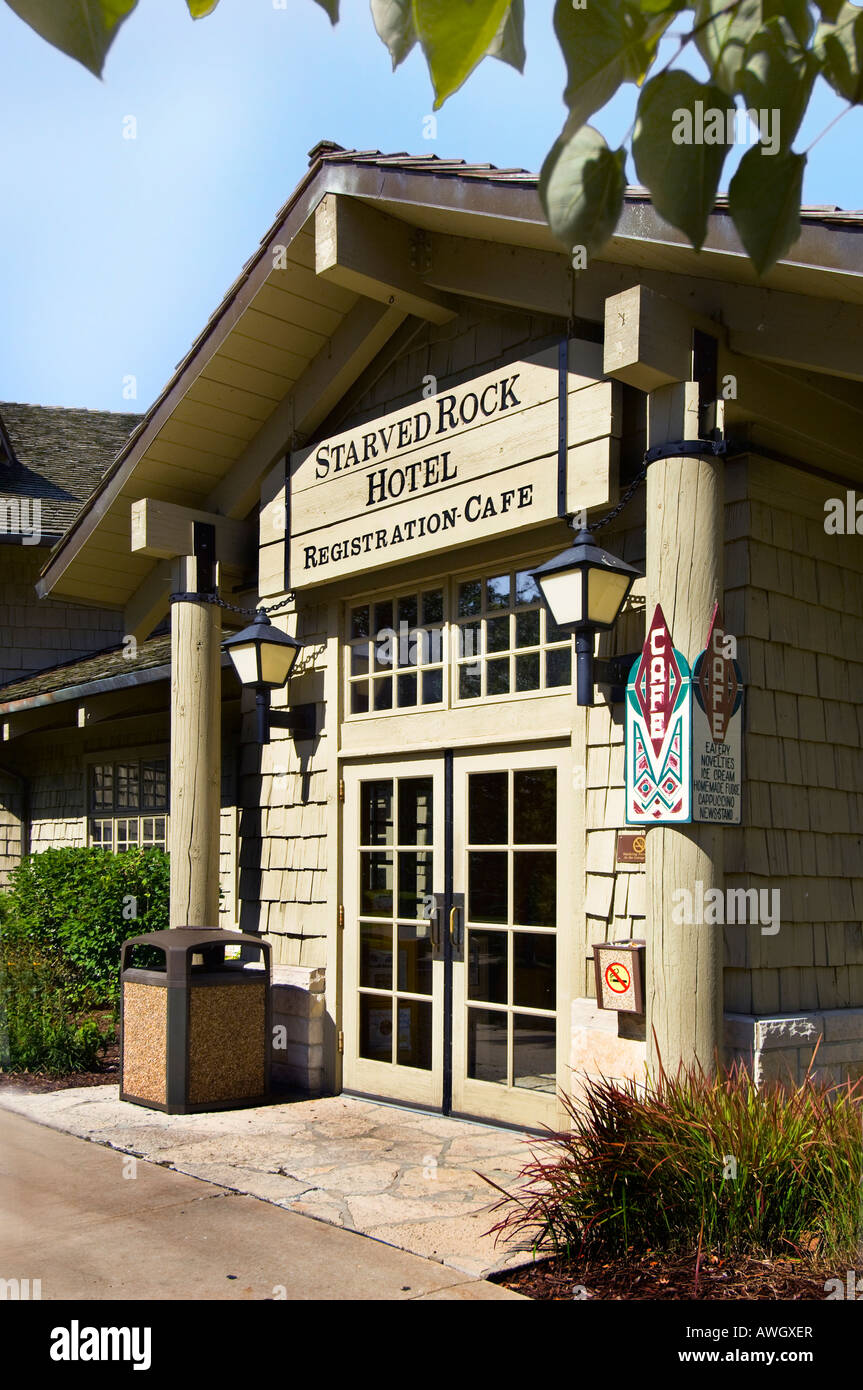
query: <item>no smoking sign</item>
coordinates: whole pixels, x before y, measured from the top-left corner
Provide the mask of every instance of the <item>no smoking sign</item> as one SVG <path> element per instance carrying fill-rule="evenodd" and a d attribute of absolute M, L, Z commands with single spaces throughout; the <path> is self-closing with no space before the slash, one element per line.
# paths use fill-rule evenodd
<path fill-rule="evenodd" d="M 639 1014 L 643 1012 L 643 962 L 644 942 L 632 941 L 623 943 L 602 943 L 594 946 L 597 992 L 597 1003 L 600 1008 Z"/>

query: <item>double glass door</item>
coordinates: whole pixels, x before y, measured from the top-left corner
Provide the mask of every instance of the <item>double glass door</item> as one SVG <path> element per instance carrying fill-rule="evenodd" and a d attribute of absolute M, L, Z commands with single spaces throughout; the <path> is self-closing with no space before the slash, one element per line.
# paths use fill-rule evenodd
<path fill-rule="evenodd" d="M 561 957 L 566 951 L 567 858 L 561 843 L 565 812 L 562 748 L 452 755 L 352 767 L 345 772 L 344 877 L 344 1084 L 346 1089 L 456 1113 L 535 1127 L 559 1123 L 558 1088 L 567 1084 L 568 994 Z"/>

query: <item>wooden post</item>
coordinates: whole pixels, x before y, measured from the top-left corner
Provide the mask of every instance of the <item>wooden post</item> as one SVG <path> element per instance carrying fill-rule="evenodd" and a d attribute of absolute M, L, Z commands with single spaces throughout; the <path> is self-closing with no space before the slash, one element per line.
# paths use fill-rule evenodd
<path fill-rule="evenodd" d="M 646 1011 L 648 1063 L 652 1075 L 657 1075 L 659 1060 L 670 1075 L 682 1063 L 697 1061 L 710 1070 L 723 1041 L 723 927 L 674 922 L 675 890 L 684 889 L 697 896 L 714 888 L 724 889 L 723 839 L 721 826 L 694 824 L 652 827 L 647 836 L 647 998 Z M 647 615 L 660 603 L 676 646 L 691 664 L 703 648 L 714 603 L 723 599 L 723 461 L 712 456 L 664 458 L 650 464 L 647 475 Z M 652 390 L 648 402 L 648 445 L 698 438 L 698 385 L 693 382 L 682 382 Z"/>
<path fill-rule="evenodd" d="M 217 605 L 180 599 L 172 604 L 171 642 L 170 915 L 170 926 L 219 927 L 219 831 L 221 776 L 221 612 Z M 198 592 L 198 562 L 191 555 L 173 562 L 173 592 Z"/>

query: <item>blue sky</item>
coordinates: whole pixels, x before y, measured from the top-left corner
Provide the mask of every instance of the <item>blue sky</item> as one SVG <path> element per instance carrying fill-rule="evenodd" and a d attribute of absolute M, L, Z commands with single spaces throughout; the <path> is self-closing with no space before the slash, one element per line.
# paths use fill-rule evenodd
<path fill-rule="evenodd" d="M 49 47 L 0 2 L 2 181 L 3 214 L 0 220 L 3 320 L 0 342 L 0 399 L 117 410 L 144 410 L 159 392 L 308 166 L 307 151 L 322 137 L 349 147 L 428 153 L 537 169 L 563 122 L 564 65 L 551 26 L 552 0 L 527 0 L 527 63 L 524 76 L 488 59 L 438 114 L 437 139 L 423 139 L 423 124 L 433 100 L 425 62 L 417 49 L 395 75 L 371 21 L 367 0 L 342 0 L 343 19 L 334 29 L 314 0 L 288 0 L 288 9 L 275 9 L 272 0 L 222 0 L 213 16 L 193 24 L 182 0 L 141 0 L 111 49 L 102 81 Z M 814 147 L 803 188 L 805 201 L 863 208 L 863 111 L 856 109 Z M 821 82 L 795 148 L 804 149 L 842 107 Z M 594 121 L 613 145 L 630 125 L 634 89 L 628 87 Z M 124 399 L 124 380 L 136 378 L 137 400 Z M 136 139 L 122 137 L 129 116 L 137 122 Z M 732 155 L 725 167 L 724 188 L 737 162 Z"/>

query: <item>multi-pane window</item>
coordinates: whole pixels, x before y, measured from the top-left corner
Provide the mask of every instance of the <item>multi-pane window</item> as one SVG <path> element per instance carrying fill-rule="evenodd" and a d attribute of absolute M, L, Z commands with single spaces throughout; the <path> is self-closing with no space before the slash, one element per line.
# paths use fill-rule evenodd
<path fill-rule="evenodd" d="M 456 700 L 463 701 L 518 695 L 530 692 L 571 686 L 572 641 L 570 635 L 555 625 L 542 602 L 539 590 L 529 571 L 515 571 L 465 580 L 457 585 L 456 613 L 457 637 Z"/>
<path fill-rule="evenodd" d="M 90 770 L 90 809 L 89 824 L 91 844 L 119 852 L 135 847 L 167 846 L 168 768 L 166 759 L 128 760 L 94 764 Z"/>
<path fill-rule="evenodd" d="M 444 592 L 441 586 L 352 606 L 350 610 L 347 650 L 348 714 L 357 715 L 438 705 L 444 702 Z"/>

